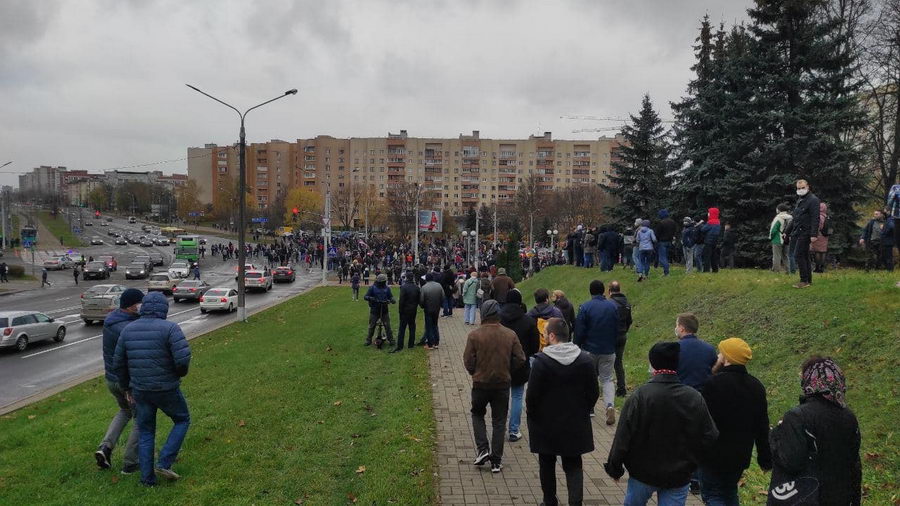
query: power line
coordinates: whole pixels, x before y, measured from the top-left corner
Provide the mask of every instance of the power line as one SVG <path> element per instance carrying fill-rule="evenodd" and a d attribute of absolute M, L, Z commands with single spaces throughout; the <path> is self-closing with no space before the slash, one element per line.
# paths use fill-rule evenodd
<path fill-rule="evenodd" d="M 123 166 L 103 169 L 99 169 L 100 172 L 138 168 L 175 162 L 184 161 L 191 159 L 211 156 L 211 152 L 210 154 L 205 154 L 173 159 Z M 29 170 L 7 171 L 0 171 L 0 173 L 13 174 L 23 174 L 32 172 L 33 169 Z"/>
<path fill-rule="evenodd" d="M 606 121 L 627 122 L 631 120 L 629 118 L 609 117 L 603 117 L 588 115 L 565 115 L 560 117 L 560 119 L 578 120 L 601 121 Z M 663 123 L 674 123 L 674 120 L 664 119 L 659 119 Z"/>

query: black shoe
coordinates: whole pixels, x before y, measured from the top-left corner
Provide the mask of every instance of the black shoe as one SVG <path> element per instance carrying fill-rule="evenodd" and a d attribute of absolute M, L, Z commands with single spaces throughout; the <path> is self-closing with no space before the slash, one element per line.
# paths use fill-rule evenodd
<path fill-rule="evenodd" d="M 486 451 L 481 451 L 483 452 L 479 452 L 473 462 L 473 465 L 480 466 L 489 461 L 490 459 L 490 452 Z"/>
<path fill-rule="evenodd" d="M 616 396 L 619 397 L 626 397 L 627 393 L 625 389 L 621 389 L 616 391 Z"/>
<path fill-rule="evenodd" d="M 396 348 L 388 352 L 391 354 L 399 352 L 403 350 L 402 348 Z"/>
<path fill-rule="evenodd" d="M 97 450 L 94 454 L 98 467 L 102 469 L 108 469 L 111 467 L 110 460 L 111 450 L 105 446 Z"/>
<path fill-rule="evenodd" d="M 372 342 L 370 341 L 366 341 L 364 344 L 364 346 L 371 346 L 372 344 Z"/>
<path fill-rule="evenodd" d="M 491 464 L 491 472 L 497 474 L 495 473 L 500 473 L 503 467 L 502 463 L 498 462 L 495 462 Z"/>
<path fill-rule="evenodd" d="M 126 466 L 119 472 L 124 475 L 129 475 L 139 471 L 140 470 L 139 466 Z"/>

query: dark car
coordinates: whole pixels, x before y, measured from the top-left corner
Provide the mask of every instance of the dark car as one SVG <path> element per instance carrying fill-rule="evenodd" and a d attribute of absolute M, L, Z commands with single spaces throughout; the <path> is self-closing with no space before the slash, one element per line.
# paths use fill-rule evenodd
<path fill-rule="evenodd" d="M 154 262 L 148 254 L 139 254 L 141 255 L 136 255 L 132 261 L 132 263 L 142 263 L 146 266 L 147 270 L 152 272 L 154 270 L 153 265 L 154 267 Z"/>
<path fill-rule="evenodd" d="M 199 301 L 201 296 L 205 294 L 210 289 L 210 285 L 204 281 L 200 280 L 184 280 L 177 284 L 177 285 L 173 291 L 173 296 L 174 302 L 178 302 L 182 300 Z"/>
<path fill-rule="evenodd" d="M 125 279 L 144 279 L 148 278 L 151 272 L 145 263 L 141 262 L 137 262 L 127 265 L 125 271 Z"/>
<path fill-rule="evenodd" d="M 207 244 L 207 239 L 204 237 L 200 237 L 198 242 L 200 245 L 204 245 Z"/>
<path fill-rule="evenodd" d="M 115 245 L 127 245 L 128 243 L 128 241 L 123 237 L 117 237 L 114 242 L 115 242 Z"/>
<path fill-rule="evenodd" d="M 273 270 L 273 282 L 294 282 L 296 278 L 296 271 L 292 267 L 286 266 L 279 266 Z"/>
<path fill-rule="evenodd" d="M 113 237 L 117 237 L 118 233 L 114 230 L 108 230 L 107 233 L 108 236 Z"/>
<path fill-rule="evenodd" d="M 140 239 L 134 236 L 127 236 L 127 238 L 126 239 L 129 244 L 138 244 L 140 243 Z"/>
<path fill-rule="evenodd" d="M 94 237 L 96 238 L 92 238 L 90 242 L 92 246 L 93 245 L 103 245 L 104 243 L 102 239 Z"/>
<path fill-rule="evenodd" d="M 93 226 L 93 223 L 89 221 L 88 221 L 84 223 L 84 226 Z"/>
<path fill-rule="evenodd" d="M 164 264 L 164 259 L 161 253 L 154 251 L 149 252 L 149 256 L 151 260 L 153 266 L 160 266 Z"/>
<path fill-rule="evenodd" d="M 83 279 L 87 280 L 90 279 L 108 279 L 110 276 L 110 272 L 106 265 L 106 263 L 101 261 L 96 261 L 87 263 L 84 268 L 82 273 Z"/>
<path fill-rule="evenodd" d="M 141 239 L 140 240 L 140 246 L 145 247 L 150 247 L 154 246 L 153 242 L 150 238 L 145 237 Z"/>

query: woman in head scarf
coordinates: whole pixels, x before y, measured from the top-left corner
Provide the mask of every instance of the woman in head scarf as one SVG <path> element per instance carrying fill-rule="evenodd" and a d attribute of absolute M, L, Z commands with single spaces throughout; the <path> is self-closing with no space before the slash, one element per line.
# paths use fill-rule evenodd
<path fill-rule="evenodd" d="M 859 505 L 861 500 L 860 432 L 857 419 L 846 403 L 846 382 L 842 371 L 832 359 L 815 356 L 803 363 L 801 375 L 802 394 L 799 405 L 788 411 L 769 435 L 773 459 L 773 469 L 769 495 L 769 504 L 793 504 L 778 501 L 803 495 L 811 500 L 818 498 L 818 505 Z"/>

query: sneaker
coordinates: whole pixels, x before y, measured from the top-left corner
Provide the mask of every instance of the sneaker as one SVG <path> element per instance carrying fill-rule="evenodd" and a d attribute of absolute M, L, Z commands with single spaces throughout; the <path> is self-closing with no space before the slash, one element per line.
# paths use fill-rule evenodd
<path fill-rule="evenodd" d="M 104 446 L 96 451 L 94 454 L 96 461 L 98 467 L 102 469 L 108 469 L 111 467 L 110 460 L 111 450 Z"/>
<path fill-rule="evenodd" d="M 169 480 L 174 481 L 180 479 L 180 475 L 179 475 L 170 469 L 156 468 L 155 473 Z"/>
<path fill-rule="evenodd" d="M 372 344 L 372 342 L 370 341 L 366 341 L 364 344 L 364 346 L 371 346 Z"/>
<path fill-rule="evenodd" d="M 809 286 L 810 286 L 810 284 L 805 282 L 800 282 L 792 286 L 795 288 L 805 288 Z"/>
<path fill-rule="evenodd" d="M 611 426 L 615 424 L 615 410 L 614 406 L 611 405 L 606 408 L 606 424 Z"/>
<path fill-rule="evenodd" d="M 139 466 L 134 465 L 136 466 L 126 466 L 119 472 L 123 475 L 129 475 L 139 471 Z"/>
<path fill-rule="evenodd" d="M 490 458 L 490 452 L 486 451 L 481 451 L 483 452 L 479 452 L 473 462 L 473 465 L 480 466 L 487 462 Z"/>
<path fill-rule="evenodd" d="M 521 432 L 516 431 L 518 432 L 510 433 L 508 436 L 508 441 L 511 442 L 515 442 L 523 438 Z"/>
<path fill-rule="evenodd" d="M 627 393 L 628 392 L 624 389 L 621 389 L 616 391 L 616 396 L 619 397 L 626 397 Z"/>
<path fill-rule="evenodd" d="M 495 473 L 500 473 L 503 467 L 502 463 L 498 462 L 495 462 L 491 464 L 491 472 L 497 474 Z"/>

